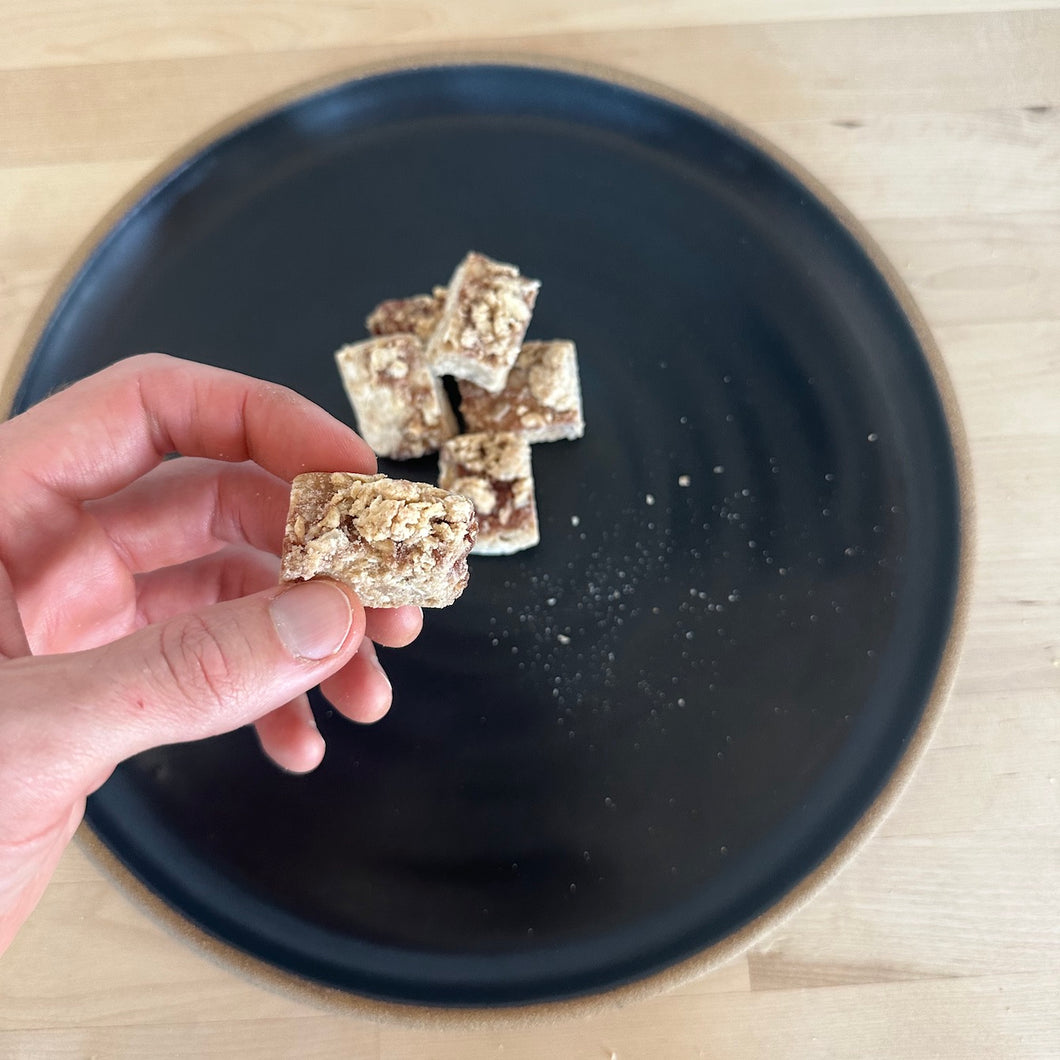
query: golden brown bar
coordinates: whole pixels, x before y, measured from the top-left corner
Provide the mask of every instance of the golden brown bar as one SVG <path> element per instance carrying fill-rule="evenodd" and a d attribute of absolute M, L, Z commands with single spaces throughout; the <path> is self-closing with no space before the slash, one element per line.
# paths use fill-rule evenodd
<path fill-rule="evenodd" d="M 511 431 L 522 435 L 531 443 L 580 438 L 584 433 L 584 425 L 576 348 L 574 343 L 566 340 L 555 340 L 547 342 L 526 342 L 509 374 L 504 388 L 494 395 L 475 384 L 465 381 L 459 383 L 462 415 L 469 431 Z"/>
<path fill-rule="evenodd" d="M 475 383 L 492 393 L 500 392 L 517 357 L 530 321 L 540 282 L 519 275 L 518 267 L 496 261 L 472 251 L 458 266 L 450 281 L 441 317 L 427 345 L 427 358 L 436 375 L 446 374 Z"/>
<path fill-rule="evenodd" d="M 427 484 L 344 472 L 316 472 L 297 476 L 292 484 L 291 499 L 281 559 L 281 578 L 288 581 L 325 576 L 348 583 L 366 607 L 388 607 L 411 605 L 443 608 L 458 599 L 469 579 L 467 556 L 475 542 L 478 525 L 472 503 L 467 498 Z"/>
<path fill-rule="evenodd" d="M 457 433 L 456 419 L 440 381 L 429 370 L 421 341 L 413 334 L 392 334 L 345 346 L 334 355 L 345 389 L 355 412 L 360 433 L 377 455 L 401 460 L 414 458 L 437 451 L 442 442 Z"/>
<path fill-rule="evenodd" d="M 390 299 L 382 302 L 373 309 L 365 321 L 368 331 L 375 336 L 400 333 L 412 333 L 426 343 L 435 329 L 440 318 L 447 294 L 447 288 L 435 286 L 431 294 L 419 294 L 404 298 Z"/>
<path fill-rule="evenodd" d="M 467 496 L 474 504 L 479 522 L 479 534 L 473 553 L 484 555 L 508 555 L 531 547 L 539 543 L 539 529 L 534 490 L 530 446 L 525 438 L 510 432 L 461 434 L 444 443 L 439 455 L 439 481 L 443 488 Z"/>

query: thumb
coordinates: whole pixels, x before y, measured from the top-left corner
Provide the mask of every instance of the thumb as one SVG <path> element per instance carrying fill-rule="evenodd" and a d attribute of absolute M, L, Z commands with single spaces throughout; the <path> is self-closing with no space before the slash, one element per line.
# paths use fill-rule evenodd
<path fill-rule="evenodd" d="M 344 666 L 355 654 L 364 634 L 365 612 L 356 597 L 336 582 L 317 580 L 270 590 L 179 616 L 90 651 L 10 660 L 0 670 L 9 703 L 40 704 L 25 714 L 33 733 L 7 731 L 36 763 L 37 776 L 58 775 L 77 783 L 69 773 L 71 763 L 79 763 L 81 774 L 104 775 L 120 760 L 149 747 L 215 735 L 242 726 L 292 700 Z"/>

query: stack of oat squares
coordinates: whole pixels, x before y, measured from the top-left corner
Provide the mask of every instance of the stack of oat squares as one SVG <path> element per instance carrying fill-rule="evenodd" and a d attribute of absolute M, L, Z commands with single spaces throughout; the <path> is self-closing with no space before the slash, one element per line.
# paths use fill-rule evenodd
<path fill-rule="evenodd" d="M 524 341 L 541 283 L 521 275 L 518 268 L 471 251 L 457 267 L 446 287 L 436 287 L 431 293 L 384 301 L 366 319 L 371 338 L 342 348 L 334 355 L 362 436 L 378 455 L 400 461 L 439 453 L 439 487 L 469 498 L 476 509 L 479 528 L 474 554 L 508 555 L 538 544 L 539 533 L 530 444 L 582 437 L 584 428 L 576 349 L 571 340 Z M 442 381 L 447 375 L 457 381 L 459 415 L 468 433 L 463 433 Z"/>

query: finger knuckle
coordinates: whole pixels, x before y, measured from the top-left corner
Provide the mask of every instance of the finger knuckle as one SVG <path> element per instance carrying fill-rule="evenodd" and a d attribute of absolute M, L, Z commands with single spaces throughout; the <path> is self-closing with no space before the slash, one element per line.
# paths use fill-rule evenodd
<path fill-rule="evenodd" d="M 209 708 L 221 705 L 229 701 L 239 687 L 239 670 L 230 647 L 218 635 L 208 622 L 196 615 L 189 615 L 165 625 L 160 631 L 159 658 L 162 680 L 175 690 L 184 702 Z"/>
<path fill-rule="evenodd" d="M 147 352 L 129 356 L 122 363 L 123 369 L 134 376 L 146 372 L 166 370 L 173 367 L 175 358 L 167 354 L 156 352 Z"/>

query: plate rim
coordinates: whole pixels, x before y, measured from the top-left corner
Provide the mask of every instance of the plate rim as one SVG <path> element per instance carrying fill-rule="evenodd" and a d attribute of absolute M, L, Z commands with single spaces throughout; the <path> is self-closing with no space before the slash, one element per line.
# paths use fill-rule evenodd
<path fill-rule="evenodd" d="M 656 80 L 602 63 L 517 51 L 500 52 L 470 48 L 427 52 L 356 64 L 286 86 L 236 110 L 191 138 L 143 175 L 101 216 L 59 269 L 28 322 L 0 386 L 0 417 L 7 420 L 34 352 L 75 279 L 107 237 L 137 203 L 219 141 L 278 110 L 341 86 L 377 76 L 443 68 L 503 68 L 582 76 L 669 103 L 712 122 L 753 147 L 805 186 L 845 229 L 883 279 L 919 343 L 940 402 L 954 458 L 958 507 L 958 555 L 956 588 L 948 633 L 923 711 L 888 779 L 865 811 L 825 858 L 776 902 L 725 937 L 674 964 L 634 980 L 580 996 L 502 1006 L 444 1006 L 374 998 L 318 983 L 243 951 L 192 923 L 136 878 L 83 820 L 75 836 L 80 847 L 123 895 L 165 930 L 224 968 L 269 991 L 322 1008 L 409 1026 L 512 1027 L 593 1015 L 667 992 L 721 967 L 776 930 L 825 889 L 876 832 L 904 794 L 931 741 L 953 687 L 967 628 L 976 553 L 976 510 L 968 439 L 953 383 L 933 335 L 907 285 L 864 224 L 821 180 L 777 145 L 711 103 Z"/>

